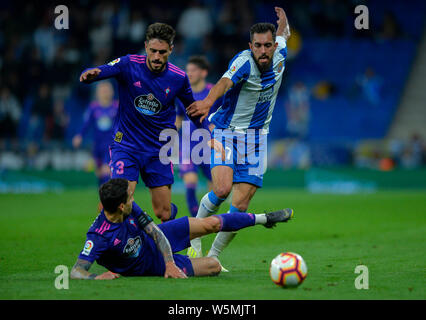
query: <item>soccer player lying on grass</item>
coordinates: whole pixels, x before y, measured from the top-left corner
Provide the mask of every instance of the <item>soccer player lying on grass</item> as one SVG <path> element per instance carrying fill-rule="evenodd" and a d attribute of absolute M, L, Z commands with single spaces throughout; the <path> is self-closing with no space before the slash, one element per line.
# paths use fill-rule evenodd
<path fill-rule="evenodd" d="M 120 276 L 163 276 L 167 278 L 185 278 L 189 276 L 211 276 L 220 274 L 221 267 L 218 261 L 210 257 L 190 258 L 185 255 L 173 254 L 189 247 L 191 239 L 220 231 L 234 231 L 257 224 L 261 224 L 268 228 L 272 228 L 277 222 L 286 222 L 293 217 L 293 211 L 288 209 L 262 214 L 240 213 L 214 215 L 201 219 L 184 217 L 157 225 L 153 222 L 152 218 L 133 202 L 133 193 L 126 179 L 114 178 L 102 185 L 99 190 L 100 200 L 104 208 L 89 229 L 85 245 L 72 269 L 71 274 L 71 279 L 114 279 Z M 110 271 L 98 275 L 88 271 L 94 261 L 103 266 Z"/>

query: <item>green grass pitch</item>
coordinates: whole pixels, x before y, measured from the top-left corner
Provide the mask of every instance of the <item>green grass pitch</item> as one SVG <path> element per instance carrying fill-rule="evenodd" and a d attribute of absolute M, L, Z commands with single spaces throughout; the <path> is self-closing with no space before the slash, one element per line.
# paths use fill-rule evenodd
<path fill-rule="evenodd" d="M 265 189 L 258 191 L 251 204 L 250 212 L 260 212 L 291 206 L 295 211 L 295 219 L 271 230 L 258 226 L 241 230 L 228 248 L 222 253 L 221 262 L 231 271 L 215 277 L 180 279 L 166 279 L 159 277 L 124 277 L 111 281 L 93 281 L 69 280 L 69 289 L 57 290 L 54 285 L 57 275 L 54 271 L 57 265 L 67 265 L 70 270 L 85 242 L 85 233 L 97 214 L 97 192 L 94 188 L 56 193 L 25 195 L 0 194 L 0 299 L 140 299 L 155 300 L 168 299 L 199 300 L 210 299 L 263 300 L 314 299 L 426 299 L 426 273 L 426 193 L 422 191 L 393 191 L 351 195 L 311 194 L 303 190 Z M 296 252 L 303 256 L 308 266 L 308 275 L 304 283 L 296 289 L 282 289 L 271 282 L 269 275 L 269 264 L 273 257 L 284 251 Z M 367 265 L 369 273 L 369 290 L 356 290 L 354 283 L 358 275 L 354 272 L 357 265 Z M 151 211 L 149 193 L 139 185 L 134 199 L 147 211 Z M 181 216 L 187 212 L 183 194 L 173 194 L 173 200 L 179 207 Z M 208 251 L 214 235 L 209 235 L 203 241 L 203 251 Z M 105 269 L 95 264 L 91 270 L 101 273 Z M 226 212 L 230 204 L 224 203 L 221 211 Z"/>

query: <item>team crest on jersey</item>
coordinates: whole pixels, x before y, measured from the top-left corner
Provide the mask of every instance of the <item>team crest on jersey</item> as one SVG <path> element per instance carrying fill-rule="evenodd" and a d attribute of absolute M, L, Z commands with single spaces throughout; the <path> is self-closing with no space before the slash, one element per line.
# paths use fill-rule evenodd
<path fill-rule="evenodd" d="M 108 63 L 109 66 L 113 66 L 114 65 L 120 61 L 120 58 L 118 58 Z"/>
<path fill-rule="evenodd" d="M 135 258 L 139 255 L 141 247 L 142 241 L 139 235 L 135 238 L 129 238 L 126 245 L 125 246 L 123 252 L 124 255 L 130 258 Z"/>
<path fill-rule="evenodd" d="M 129 223 L 135 227 L 136 228 L 137 227 L 135 223 L 134 219 L 129 219 Z"/>
<path fill-rule="evenodd" d="M 119 131 L 117 131 L 115 135 L 114 141 L 115 141 L 120 143 L 122 141 L 123 133 Z"/>
<path fill-rule="evenodd" d="M 92 241 L 91 240 L 87 240 L 85 244 L 84 248 L 82 252 L 83 255 L 89 256 L 91 251 L 92 250 L 94 245 Z"/>
<path fill-rule="evenodd" d="M 281 61 L 278 66 L 277 72 L 278 70 L 279 74 L 283 69 L 283 62 Z"/>
<path fill-rule="evenodd" d="M 135 98 L 134 103 L 135 107 L 137 111 L 145 115 L 152 115 L 156 114 L 160 112 L 162 108 L 162 105 L 160 101 L 151 93 L 150 93 L 146 95 L 141 95 Z"/>
<path fill-rule="evenodd" d="M 236 70 L 236 66 L 235 65 L 231 68 L 231 72 L 235 72 Z"/>

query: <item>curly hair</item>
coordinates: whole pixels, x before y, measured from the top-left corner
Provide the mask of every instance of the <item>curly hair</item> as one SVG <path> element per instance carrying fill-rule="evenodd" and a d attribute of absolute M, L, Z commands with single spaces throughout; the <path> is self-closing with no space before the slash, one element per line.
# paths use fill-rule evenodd
<path fill-rule="evenodd" d="M 150 25 L 149 25 L 147 29 L 146 35 L 146 39 L 148 42 L 153 39 L 157 39 L 165 41 L 171 46 L 173 43 L 174 38 L 176 34 L 175 30 L 169 25 L 164 23 L 154 23 Z"/>

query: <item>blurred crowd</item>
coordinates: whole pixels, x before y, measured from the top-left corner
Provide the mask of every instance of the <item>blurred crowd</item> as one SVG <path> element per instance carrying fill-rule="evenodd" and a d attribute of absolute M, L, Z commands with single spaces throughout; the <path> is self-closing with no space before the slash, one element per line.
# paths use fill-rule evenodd
<path fill-rule="evenodd" d="M 78 77 L 81 71 L 87 67 L 103 64 L 117 57 L 130 53 L 142 53 L 146 27 L 153 22 L 165 22 L 175 27 L 177 33 L 170 61 L 183 69 L 189 56 L 202 53 L 207 56 L 212 66 L 208 81 L 215 82 L 224 73 L 231 58 L 238 52 L 247 48 L 250 26 L 259 21 L 276 22 L 273 6 L 280 5 L 279 1 L 232 0 L 142 1 L 81 1 L 61 2 L 69 9 L 69 30 L 57 30 L 54 26 L 55 15 L 54 10 L 57 3 L 48 0 L 42 3 L 22 1 L 2 1 L 0 5 L 0 151 L 9 150 L 26 155 L 29 159 L 42 148 L 70 148 L 72 113 L 65 107 L 69 98 L 77 96 L 82 101 L 80 116 L 92 98 L 92 92 L 78 83 Z M 292 74 L 291 64 L 300 49 L 303 37 L 371 37 L 383 39 L 407 36 L 392 13 L 386 12 L 382 25 L 376 27 L 375 32 L 355 32 L 353 25 L 353 7 L 369 1 L 351 0 L 300 0 L 286 2 L 282 5 L 291 19 L 292 37 L 288 45 L 289 50 L 287 74 Z M 288 88 L 284 84 L 281 90 L 289 90 L 288 101 L 285 105 L 289 120 L 287 129 L 291 135 L 301 139 L 305 136 L 309 121 L 309 92 L 302 82 Z M 365 79 L 360 79 L 359 85 L 364 87 L 371 99 L 375 99 L 374 91 Z"/>

